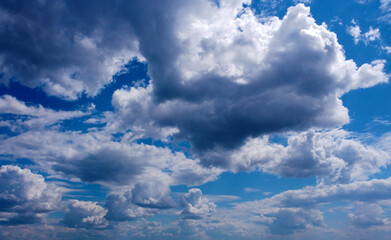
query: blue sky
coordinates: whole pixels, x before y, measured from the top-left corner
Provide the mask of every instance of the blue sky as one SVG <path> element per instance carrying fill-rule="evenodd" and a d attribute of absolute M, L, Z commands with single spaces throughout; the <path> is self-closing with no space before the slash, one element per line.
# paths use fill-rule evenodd
<path fill-rule="evenodd" d="M 391 49 L 391 0 L 322 1 L 318 0 L 120 1 L 38 1 L 1 1 L 0 9 L 0 239 L 375 239 L 387 239 L 391 232 L 391 137 L 390 63 Z"/>

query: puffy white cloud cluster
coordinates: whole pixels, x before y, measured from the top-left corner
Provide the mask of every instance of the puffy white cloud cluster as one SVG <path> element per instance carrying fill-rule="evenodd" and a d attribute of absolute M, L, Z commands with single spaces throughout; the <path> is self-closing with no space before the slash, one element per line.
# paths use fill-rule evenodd
<path fill-rule="evenodd" d="M 135 204 L 133 200 L 134 196 L 133 195 L 132 190 L 121 190 L 123 191 L 113 192 L 107 196 L 105 206 L 107 208 L 108 212 L 106 216 L 107 219 L 113 221 L 125 221 L 134 220 L 141 217 L 151 216 L 157 212 L 157 208 L 147 208 L 141 207 Z"/>
<path fill-rule="evenodd" d="M 367 146 L 356 140 L 349 137 L 349 133 L 342 130 L 316 132 L 312 131 L 289 135 L 286 146 L 277 143 L 273 143 L 266 137 L 248 140 L 245 145 L 238 149 L 229 153 L 225 152 L 219 158 L 223 158 L 234 171 L 249 171 L 257 169 L 270 173 L 291 177 L 302 177 L 317 176 L 319 181 L 325 183 L 333 183 L 337 182 L 344 183 L 356 180 L 363 180 L 377 172 L 379 172 L 382 167 L 386 167 L 390 159 L 390 152 L 382 150 L 380 147 Z M 218 154 L 211 155 L 215 160 Z"/>
<path fill-rule="evenodd" d="M 104 208 L 100 206 L 95 202 L 74 200 L 70 200 L 64 218 L 62 222 L 65 226 L 73 228 L 105 228 L 108 224 L 107 220 L 104 217 L 107 212 Z"/>
<path fill-rule="evenodd" d="M 38 222 L 42 220 L 46 213 L 58 209 L 58 204 L 61 198 L 61 194 L 60 189 L 51 184 L 45 183 L 43 176 L 33 173 L 28 169 L 23 169 L 17 166 L 9 165 L 3 165 L 0 169 L 0 223 L 5 224 L 14 224 Z"/>
<path fill-rule="evenodd" d="M 181 211 L 181 215 L 186 219 L 199 219 L 207 216 L 215 212 L 216 205 L 208 200 L 208 199 L 202 196 L 202 192 L 201 190 L 196 188 L 193 188 L 188 190 L 188 192 L 181 196 L 180 201 L 181 206 L 182 204 L 183 210 Z"/>

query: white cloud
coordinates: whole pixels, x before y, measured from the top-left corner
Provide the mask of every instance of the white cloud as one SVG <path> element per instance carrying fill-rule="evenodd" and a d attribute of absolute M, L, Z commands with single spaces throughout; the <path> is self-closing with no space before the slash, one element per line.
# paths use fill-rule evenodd
<path fill-rule="evenodd" d="M 391 46 L 383 46 L 382 49 L 385 50 L 389 55 L 391 52 Z"/>
<path fill-rule="evenodd" d="M 7 165 L 3 165 L 0 169 L 0 222 L 3 223 L 15 224 L 40 221 L 46 215 L 42 214 L 58 209 L 58 204 L 61 198 L 61 193 L 59 189 L 53 185 L 45 182 L 43 177 L 40 175 L 32 173 L 29 169 L 22 169 L 17 166 Z"/>
<path fill-rule="evenodd" d="M 104 217 L 107 212 L 104 208 L 100 206 L 95 202 L 74 200 L 70 200 L 64 218 L 61 223 L 66 226 L 72 228 L 105 228 L 108 224 L 107 220 Z"/>
<path fill-rule="evenodd" d="M 383 211 L 381 207 L 377 204 L 369 203 L 358 203 L 354 205 L 355 209 L 353 213 L 349 213 L 348 216 L 351 223 L 355 226 L 359 228 L 366 228 L 372 226 L 383 225 L 386 223 L 386 219 L 382 218 Z"/>
<path fill-rule="evenodd" d="M 323 215 L 321 211 L 314 209 L 299 209 L 292 208 L 288 209 L 281 209 L 269 215 L 274 218 L 273 222 L 270 225 L 270 230 L 272 234 L 290 234 L 297 230 L 307 229 L 316 226 L 320 226 L 324 225 L 323 220 Z"/>
<path fill-rule="evenodd" d="M 370 28 L 364 35 L 366 40 L 369 41 L 374 41 L 380 39 L 380 30 L 378 28 L 374 29 L 370 26 Z"/>
<path fill-rule="evenodd" d="M 361 30 L 359 26 L 357 25 L 353 26 L 352 26 L 348 28 L 348 30 L 349 34 L 354 38 L 355 45 L 356 43 L 357 45 L 360 40 L 362 36 L 361 34 Z"/>
<path fill-rule="evenodd" d="M 366 181 L 358 181 L 346 184 L 326 185 L 308 186 L 302 189 L 296 190 L 289 190 L 273 196 L 273 197 L 253 202 L 244 202 L 237 205 L 238 208 L 252 209 L 253 207 L 255 212 L 263 213 L 267 214 L 270 211 L 274 211 L 273 208 L 313 208 L 320 204 L 341 201 L 348 201 L 353 202 L 357 201 L 364 202 L 368 202 L 389 199 L 391 195 L 391 178 L 386 179 L 374 179 Z"/>
<path fill-rule="evenodd" d="M 159 36 L 165 40 L 151 46 L 146 39 L 159 34 L 153 31 L 143 31 L 140 46 L 148 62 L 149 72 L 153 80 L 146 89 L 135 88 L 128 91 L 118 91 L 113 103 L 121 112 L 120 122 L 132 122 L 136 115 L 145 122 L 144 129 L 152 122 L 155 126 L 178 129 L 178 133 L 170 132 L 178 139 L 191 142 L 193 152 L 202 157 L 202 152 L 215 149 L 233 149 L 243 144 L 246 138 L 277 131 L 302 130 L 313 127 L 324 128 L 340 126 L 349 122 L 348 112 L 339 98 L 345 93 L 353 89 L 370 87 L 379 83 L 388 81 L 388 77 L 383 71 L 385 61 L 376 61 L 358 66 L 351 60 L 346 60 L 341 46 L 337 41 L 336 35 L 328 30 L 326 25 L 317 25 L 311 16 L 308 8 L 301 4 L 290 8 L 282 20 L 272 17 L 260 21 L 249 8 L 243 8 L 240 2 L 222 2 L 220 8 L 207 1 L 200 1 L 199 5 L 179 7 L 174 19 L 169 23 L 164 22 L 160 27 L 171 29 Z M 152 53 L 161 51 L 163 44 L 168 44 L 172 47 L 169 53 L 163 52 L 157 57 Z M 139 93 L 147 100 L 141 104 L 134 102 Z M 130 100 L 131 105 L 127 104 L 121 105 L 119 99 L 125 103 Z M 126 94 L 128 98 L 120 98 Z"/>
<path fill-rule="evenodd" d="M 24 102 L 18 100 L 14 97 L 9 95 L 4 95 L 0 97 L 0 114 L 14 114 L 19 116 L 16 120 L 2 120 L 3 125 L 9 126 L 10 129 L 17 132 L 25 130 L 27 128 L 28 130 L 41 129 L 47 126 L 49 126 L 64 120 L 76 118 L 84 116 L 88 114 L 88 112 L 78 111 L 54 111 L 54 110 L 45 108 L 40 105 L 36 106 L 33 105 L 29 106 Z"/>
<path fill-rule="evenodd" d="M 246 221 L 245 217 L 252 216 L 252 221 L 257 221 L 258 224 L 267 225 L 270 229 L 272 234 L 290 234 L 299 230 L 308 229 L 325 226 L 323 216 L 323 212 L 318 209 L 320 205 L 339 202 L 350 202 L 354 203 L 353 210 L 346 214 L 352 224 L 359 228 L 386 224 L 388 220 L 382 217 L 383 210 L 378 205 L 384 200 L 388 200 L 391 196 L 391 178 L 386 179 L 374 179 L 367 181 L 358 181 L 346 184 L 307 186 L 298 190 L 289 190 L 278 194 L 271 197 L 256 201 L 237 203 L 235 207 L 229 214 L 237 216 L 239 221 Z"/>
<path fill-rule="evenodd" d="M 113 221 L 125 221 L 134 220 L 141 217 L 151 216 L 157 212 L 157 208 L 145 208 L 135 205 L 132 200 L 133 196 L 132 195 L 132 191 L 124 189 L 123 191 L 112 192 L 107 196 L 105 206 L 108 211 L 106 217 L 106 219 Z"/>
<path fill-rule="evenodd" d="M 373 28 L 371 25 L 368 31 L 364 33 L 361 33 L 361 30 L 359 25 L 354 20 L 352 21 L 353 25 L 348 28 L 348 33 L 353 37 L 355 45 L 356 44 L 357 44 L 361 41 L 362 41 L 366 44 L 370 44 L 369 43 L 380 39 L 380 30 L 377 28 Z"/>
<path fill-rule="evenodd" d="M 180 199 L 180 203 L 184 209 L 181 211 L 181 215 L 186 219 L 200 219 L 208 216 L 214 212 L 215 212 L 216 205 L 208 200 L 208 199 L 202 196 L 202 192 L 201 190 L 196 188 L 188 189 L 188 193 L 183 194 Z"/>
<path fill-rule="evenodd" d="M 182 152 L 173 152 L 167 148 L 162 148 L 150 145 L 124 142 L 119 142 L 113 141 L 111 135 L 103 131 L 99 131 L 86 133 L 72 132 L 59 132 L 51 130 L 45 131 L 29 131 L 14 137 L 4 139 L 0 139 L 3 148 L 0 149 L 0 153 L 11 155 L 15 158 L 26 158 L 30 159 L 41 166 L 42 168 L 59 177 L 64 177 L 64 175 L 76 177 L 84 181 L 101 183 L 108 186 L 123 185 L 133 185 L 139 182 L 150 181 L 154 178 L 165 182 L 170 185 L 177 185 L 181 184 L 194 185 L 202 184 L 208 181 L 214 180 L 222 171 L 216 168 L 206 168 L 199 165 L 199 160 L 188 159 Z"/>
<path fill-rule="evenodd" d="M 317 176 L 319 182 L 328 183 L 343 182 L 347 182 L 366 179 L 375 173 L 379 172 L 381 167 L 386 167 L 390 160 L 390 156 L 388 152 L 377 146 L 366 146 L 357 140 L 349 138 L 349 133 L 341 130 L 316 132 L 312 131 L 302 133 L 292 134 L 287 138 L 287 146 L 270 142 L 268 137 L 250 139 L 239 149 L 229 152 L 211 152 L 209 158 L 216 160 L 224 159 L 228 168 L 234 171 L 247 171 L 258 170 L 279 175 L 290 177 L 302 177 Z"/>
<path fill-rule="evenodd" d="M 135 185 L 135 186 L 132 190 L 132 202 L 139 206 L 153 208 L 171 208 L 175 206 L 174 200 L 170 196 L 171 191 L 167 183 L 160 181 L 149 181 L 147 182 L 139 183 Z"/>
<path fill-rule="evenodd" d="M 380 0 L 381 4 L 380 8 L 385 11 L 389 11 L 390 9 L 391 1 L 389 0 Z"/>

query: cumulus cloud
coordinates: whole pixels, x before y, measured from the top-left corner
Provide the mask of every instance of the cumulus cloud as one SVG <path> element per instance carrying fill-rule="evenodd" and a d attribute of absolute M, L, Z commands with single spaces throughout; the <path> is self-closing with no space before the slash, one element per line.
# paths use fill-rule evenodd
<path fill-rule="evenodd" d="M 355 207 L 355 209 L 353 213 L 349 213 L 348 215 L 350 222 L 350 223 L 359 228 L 367 228 L 371 226 L 382 225 L 386 224 L 386 220 L 382 218 L 383 211 L 381 207 L 377 204 L 369 203 L 357 203 L 354 207 Z"/>
<path fill-rule="evenodd" d="M 348 132 L 340 130 L 315 132 L 313 131 L 292 134 L 288 137 L 286 146 L 278 143 L 271 142 L 268 137 L 250 139 L 240 148 L 231 152 L 227 151 L 223 152 L 211 152 L 208 157 L 216 161 L 224 162 L 228 168 L 234 171 L 249 171 L 258 170 L 278 175 L 289 177 L 304 177 L 317 176 L 319 182 L 328 183 L 333 183 L 337 182 L 344 183 L 353 181 L 366 179 L 370 176 L 379 171 L 382 167 L 386 167 L 390 159 L 389 152 L 385 151 L 380 146 L 367 146 L 355 139 L 350 138 Z"/>
<path fill-rule="evenodd" d="M 53 185 L 45 182 L 43 177 L 40 175 L 32 173 L 29 169 L 23 169 L 17 166 L 7 165 L 3 165 L 0 169 L 0 216 L 1 218 L 0 223 L 5 224 L 13 224 L 37 222 L 41 221 L 45 213 L 58 209 L 58 204 L 61 198 L 61 193 L 59 189 Z"/>
<path fill-rule="evenodd" d="M 105 207 L 106 207 L 108 211 L 106 216 L 106 219 L 113 221 L 125 221 L 134 220 L 141 217 L 150 216 L 157 212 L 157 208 L 145 208 L 138 206 L 133 203 L 133 195 L 131 190 L 122 190 L 124 191 L 113 192 L 108 195 L 106 199 Z"/>
<path fill-rule="evenodd" d="M 317 25 L 310 15 L 309 8 L 301 4 L 290 8 L 283 20 L 273 17 L 260 21 L 249 8 L 243 7 L 240 1 L 221 1 L 220 8 L 208 1 L 199 1 L 198 6 L 179 5 L 176 13 L 168 17 L 169 11 L 163 14 L 166 18 L 158 24 L 164 29 L 169 28 L 165 33 L 156 32 L 153 28 L 144 28 L 140 33 L 140 48 L 148 63 L 148 70 L 153 80 L 144 90 L 137 88 L 118 91 L 113 101 L 125 122 L 135 122 L 133 129 L 142 124 L 137 124 L 136 115 L 142 115 L 141 119 L 147 123 L 141 128 L 146 128 L 151 125 L 180 130 L 172 133 L 177 139 L 190 141 L 193 151 L 198 154 L 213 149 L 229 149 L 236 148 L 243 144 L 246 138 L 277 131 L 304 130 L 312 127 L 323 128 L 339 126 L 349 122 L 348 113 L 340 98 L 343 94 L 353 89 L 370 87 L 389 80 L 383 71 L 384 61 L 376 61 L 358 66 L 351 60 L 346 60 L 341 46 L 337 41 L 336 35 L 328 30 L 326 25 Z M 159 33 L 163 40 L 150 46 L 147 38 L 155 37 Z M 142 95 L 146 101 L 141 104 L 135 102 L 136 97 Z M 121 105 L 119 101 L 120 96 L 131 104 Z M 147 23 L 157 21 L 156 16 L 151 16 Z M 167 45 L 171 46 L 168 53 Z"/>
<path fill-rule="evenodd" d="M 167 183 L 159 181 L 149 181 L 147 182 L 139 183 L 135 185 L 135 186 L 132 190 L 132 201 L 136 204 L 143 207 L 156 208 L 170 208 L 175 206 L 174 200 L 170 196 L 171 191 Z"/>
<path fill-rule="evenodd" d="M 76 100 L 83 92 L 90 96 L 95 96 L 104 85 L 112 81 L 112 76 L 121 70 L 123 65 L 138 54 L 138 45 L 127 21 L 126 9 L 132 5 L 119 2 L 107 2 L 101 1 L 88 4 L 81 4 L 76 1 L 66 1 L 25 1 L 19 5 L 11 1 L 3 1 L 0 6 L 0 10 L 3 16 L 0 20 L 2 26 L 7 26 L 0 30 L 1 41 L 0 56 L 0 71 L 3 75 L 0 82 L 7 83 L 11 78 L 16 77 L 18 81 L 25 85 L 33 87 L 40 86 L 47 94 L 61 97 L 70 100 Z M 106 11 L 110 9 L 115 11 Z"/>
<path fill-rule="evenodd" d="M 282 209 L 270 215 L 275 219 L 270 225 L 270 230 L 272 234 L 291 234 L 296 230 L 300 230 L 310 228 L 315 226 L 319 227 L 323 225 L 323 216 L 322 212 L 316 209 Z"/>
<path fill-rule="evenodd" d="M 202 192 L 201 190 L 196 188 L 188 189 L 188 193 L 183 194 L 180 199 L 180 203 L 183 208 L 182 212 L 181 210 L 181 215 L 186 219 L 200 219 L 208 216 L 214 212 L 215 212 L 216 205 L 208 200 L 208 199 L 202 196 Z"/>
<path fill-rule="evenodd" d="M 108 224 L 107 220 L 104 217 L 107 212 L 104 208 L 100 206 L 95 202 L 74 200 L 70 200 L 64 218 L 61 222 L 66 226 L 72 228 L 105 228 Z"/>

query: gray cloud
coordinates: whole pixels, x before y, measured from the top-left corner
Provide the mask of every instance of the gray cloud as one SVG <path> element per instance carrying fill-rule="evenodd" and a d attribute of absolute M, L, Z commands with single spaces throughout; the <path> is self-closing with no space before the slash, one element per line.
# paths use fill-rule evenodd
<path fill-rule="evenodd" d="M 112 77 L 125 64 L 132 58 L 137 55 L 137 42 L 125 15 L 126 9 L 132 4 L 124 4 L 119 1 L 113 2 L 95 1 L 97 2 L 59 1 L 24 1 L 17 4 L 12 1 L 3 1 L 0 6 L 1 13 L 0 24 L 3 26 L 0 31 L 0 70 L 4 75 L 1 80 L 4 84 L 15 75 L 22 84 L 33 87 L 37 86 L 41 87 L 49 94 L 72 100 L 76 99 L 84 92 L 90 96 L 94 96 L 106 84 L 112 81 Z"/>
<path fill-rule="evenodd" d="M 370 87 L 379 83 L 387 82 L 388 78 L 383 71 L 384 61 L 376 61 L 358 66 L 351 60 L 346 60 L 341 46 L 337 41 L 336 35 L 328 30 L 325 25 L 317 25 L 309 13 L 309 9 L 300 4 L 291 8 L 283 19 L 271 18 L 261 22 L 248 8 L 243 8 L 240 2 L 222 2 L 220 9 L 208 1 L 199 1 L 198 6 L 179 5 L 174 15 L 171 8 L 165 12 L 151 16 L 146 14 L 148 24 L 162 20 L 158 25 L 163 29 L 169 28 L 163 33 L 151 27 L 139 29 L 140 41 L 140 50 L 147 60 L 152 81 L 146 89 L 134 88 L 117 92 L 113 100 L 122 122 L 130 122 L 126 127 L 136 131 L 141 127 L 137 116 L 147 123 L 140 128 L 148 129 L 151 125 L 175 129 L 180 132 L 170 132 L 178 139 L 190 141 L 193 149 L 206 164 L 217 164 L 224 165 L 225 161 L 211 163 L 201 156 L 206 150 L 231 149 L 241 146 L 247 137 L 257 137 L 261 134 L 292 130 L 305 130 L 309 128 L 326 128 L 340 126 L 349 122 L 347 110 L 340 99 L 343 94 L 353 89 Z M 136 103 L 133 97 L 142 95 L 146 101 Z M 157 34 L 163 40 L 150 45 L 150 39 L 157 38 Z M 125 103 L 121 105 L 120 99 L 133 99 Z M 146 11 L 158 11 L 145 6 Z M 203 19 L 196 24 L 197 19 Z"/>

